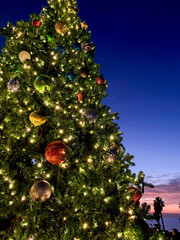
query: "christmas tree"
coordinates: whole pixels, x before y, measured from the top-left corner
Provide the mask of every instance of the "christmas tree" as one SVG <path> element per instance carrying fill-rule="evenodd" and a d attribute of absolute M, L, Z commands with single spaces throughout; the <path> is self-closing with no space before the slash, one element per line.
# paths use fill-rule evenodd
<path fill-rule="evenodd" d="M 82 22 L 78 15 L 79 10 L 75 0 L 48 0 L 49 6 L 42 9 L 40 14 L 33 13 L 29 21 L 18 21 L 15 27 L 9 22 L 6 28 L 1 29 L 1 32 L 6 39 L 6 44 L 2 51 L 0 58 L 0 87 L 1 91 L 0 106 L 0 136 L 1 140 L 0 153 L 0 234 L 2 239 L 33 240 L 49 239 L 60 240 L 97 239 L 101 240 L 126 239 L 133 239 L 138 230 L 138 239 L 143 239 L 143 233 L 137 223 L 148 212 L 149 208 L 145 203 L 141 209 L 139 202 L 145 185 L 143 172 L 137 175 L 131 172 L 132 161 L 133 157 L 126 152 L 122 142 L 122 133 L 114 120 L 118 119 L 118 113 L 111 113 L 111 109 L 100 102 L 106 95 L 107 82 L 100 71 L 101 64 L 96 64 L 94 60 L 95 48 L 91 40 L 91 33 L 86 22 Z"/>

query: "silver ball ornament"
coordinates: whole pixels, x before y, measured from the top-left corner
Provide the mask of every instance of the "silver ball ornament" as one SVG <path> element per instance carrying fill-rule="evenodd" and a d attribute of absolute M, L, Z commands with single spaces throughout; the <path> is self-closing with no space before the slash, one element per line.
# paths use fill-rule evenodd
<path fill-rule="evenodd" d="M 18 92 L 20 88 L 20 85 L 18 80 L 12 79 L 8 82 L 7 86 L 8 90 L 13 93 L 16 92 Z"/>
<path fill-rule="evenodd" d="M 85 116 L 87 119 L 89 123 L 95 123 L 97 120 L 97 116 L 96 112 L 95 112 L 92 110 L 86 110 L 85 112 Z"/>
<path fill-rule="evenodd" d="M 45 180 L 41 180 L 36 182 L 32 185 L 30 192 L 31 197 L 34 201 L 39 202 L 44 202 L 50 198 L 52 192 L 50 184 L 46 181 Z"/>

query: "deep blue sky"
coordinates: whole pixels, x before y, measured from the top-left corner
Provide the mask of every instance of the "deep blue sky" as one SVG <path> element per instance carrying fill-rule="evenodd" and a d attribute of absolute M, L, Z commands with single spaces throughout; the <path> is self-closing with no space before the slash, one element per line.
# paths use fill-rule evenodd
<path fill-rule="evenodd" d="M 142 169 L 147 176 L 151 176 L 151 182 L 155 183 L 159 182 L 163 183 L 168 179 L 178 178 L 180 175 L 180 13 L 180 0 L 174 0 L 97 0 L 79 0 L 80 16 L 82 20 L 87 22 L 93 34 L 93 42 L 96 47 L 96 62 L 102 64 L 101 72 L 108 81 L 108 97 L 103 101 L 106 105 L 111 106 L 112 112 L 119 112 L 120 118 L 118 122 L 124 134 L 124 138 L 123 142 L 128 152 L 135 156 L 134 161 L 137 164 L 133 171 L 137 172 Z M 35 12 L 39 13 L 42 8 L 47 5 L 46 0 L 1 0 L 0 17 L 1 15 L 0 26 L 6 26 L 7 21 L 11 21 L 14 25 L 19 19 L 28 20 L 31 13 Z M 0 37 L 0 49 L 4 44 L 4 40 Z"/>

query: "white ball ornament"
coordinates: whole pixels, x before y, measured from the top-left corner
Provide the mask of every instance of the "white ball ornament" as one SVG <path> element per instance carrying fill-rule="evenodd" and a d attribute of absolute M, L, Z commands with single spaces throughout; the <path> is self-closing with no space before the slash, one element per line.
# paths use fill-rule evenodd
<path fill-rule="evenodd" d="M 23 62 L 27 60 L 31 60 L 31 56 L 29 52 L 25 51 L 21 51 L 19 54 L 19 58 L 21 62 Z"/>

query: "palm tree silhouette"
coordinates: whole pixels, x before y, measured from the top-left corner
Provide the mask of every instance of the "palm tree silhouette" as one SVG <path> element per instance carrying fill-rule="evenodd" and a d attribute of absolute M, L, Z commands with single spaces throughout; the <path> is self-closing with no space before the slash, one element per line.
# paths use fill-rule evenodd
<path fill-rule="evenodd" d="M 154 211 L 154 216 L 159 226 L 161 226 L 160 223 L 160 217 L 161 219 L 164 232 L 165 230 L 164 223 L 162 213 L 163 208 L 165 205 L 164 206 L 164 202 L 160 197 L 156 197 L 154 201 L 154 207 L 155 213 Z"/>

